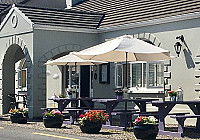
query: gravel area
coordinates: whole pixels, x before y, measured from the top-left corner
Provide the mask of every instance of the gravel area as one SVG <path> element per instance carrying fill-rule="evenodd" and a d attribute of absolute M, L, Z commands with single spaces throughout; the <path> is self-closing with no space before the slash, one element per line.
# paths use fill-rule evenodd
<path fill-rule="evenodd" d="M 11 123 L 11 122 L 7 116 L 7 118 L 3 117 L 0 116 L 0 121 L 2 125 L 6 125 L 22 127 L 34 129 L 38 130 L 55 131 L 61 133 L 68 134 L 72 134 L 81 136 L 92 137 L 100 137 L 110 139 L 130 140 L 132 140 L 136 139 L 132 130 L 131 128 L 129 131 L 124 131 L 105 129 L 101 129 L 100 133 L 98 134 L 90 134 L 82 133 L 79 127 L 79 125 L 69 125 L 63 124 L 61 128 L 45 128 L 42 121 L 35 121 L 29 122 L 26 124 L 21 124 Z M 185 130 L 186 134 L 185 137 L 179 138 L 177 138 L 169 136 L 158 135 L 157 138 L 158 139 L 186 139 L 184 140 L 193 139 L 200 139 L 200 133 L 197 133 L 193 131 Z M 167 128 L 174 131 L 178 128 L 174 127 L 177 125 L 166 125 L 169 127 Z"/>

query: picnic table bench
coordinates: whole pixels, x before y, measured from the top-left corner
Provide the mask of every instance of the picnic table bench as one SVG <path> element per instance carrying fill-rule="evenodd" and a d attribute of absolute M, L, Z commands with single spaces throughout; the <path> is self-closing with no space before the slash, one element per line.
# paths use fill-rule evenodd
<path fill-rule="evenodd" d="M 157 119 L 159 119 L 159 115 L 158 111 L 155 111 L 151 112 L 137 112 L 134 114 L 132 115 L 137 116 L 153 116 Z M 191 114 L 188 112 L 175 112 L 177 113 L 174 112 L 172 113 L 168 113 L 168 115 L 173 115 L 177 116 L 178 115 L 183 116 L 187 114 Z"/>
<path fill-rule="evenodd" d="M 154 106 L 158 107 L 159 119 L 159 133 L 157 134 L 162 135 L 169 135 L 177 137 L 181 137 L 182 135 L 182 133 L 176 132 L 166 131 L 165 128 L 165 118 L 174 107 L 174 106 L 178 104 L 183 105 L 187 105 L 192 112 L 196 115 L 200 115 L 200 109 L 199 111 L 200 105 L 200 101 L 195 100 L 193 101 L 153 101 L 150 103 Z M 197 118 L 196 125 L 196 129 L 199 130 L 200 130 L 200 117 L 195 117 Z M 177 116 L 181 116 L 181 118 L 189 118 L 184 116 L 187 116 L 185 115 L 175 115 Z M 184 122 L 180 122 L 180 126 L 181 124 L 182 123 Z"/>
<path fill-rule="evenodd" d="M 62 111 L 68 111 L 70 115 L 70 120 L 65 122 L 66 124 L 70 124 L 70 125 L 74 124 L 74 120 L 78 121 L 77 120 L 77 117 L 81 114 L 89 110 L 85 108 L 66 108 Z"/>
<path fill-rule="evenodd" d="M 118 126 L 123 127 L 124 127 L 125 130 L 128 125 L 129 127 L 129 123 L 132 124 L 132 115 L 136 112 L 127 112 L 121 111 L 123 112 L 112 112 L 111 115 L 119 115 L 120 117 L 119 121 L 120 125 Z"/>
<path fill-rule="evenodd" d="M 184 121 L 188 118 L 200 118 L 200 115 L 172 115 L 169 117 L 176 119 L 178 123 L 178 131 L 179 135 L 183 136 L 184 126 Z M 200 126 L 195 126 L 198 127 Z M 199 131 L 198 128 L 197 130 Z"/>

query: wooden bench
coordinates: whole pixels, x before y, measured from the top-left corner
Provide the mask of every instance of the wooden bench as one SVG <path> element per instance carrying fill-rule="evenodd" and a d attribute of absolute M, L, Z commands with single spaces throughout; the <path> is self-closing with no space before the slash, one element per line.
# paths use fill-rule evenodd
<path fill-rule="evenodd" d="M 200 118 L 200 115 L 172 115 L 169 117 L 174 118 L 177 120 L 178 124 L 178 134 L 179 132 L 181 136 L 183 136 L 184 126 L 184 121 L 188 118 Z M 199 131 L 200 130 L 200 126 L 196 125 L 196 127 Z"/>
<path fill-rule="evenodd" d="M 74 124 L 74 120 L 78 121 L 77 120 L 78 116 L 83 113 L 87 111 L 88 111 L 88 109 L 80 108 L 66 108 L 62 111 L 68 111 L 70 115 L 70 119 L 68 123 L 67 121 L 66 123 L 71 125 Z"/>
<path fill-rule="evenodd" d="M 111 115 L 116 116 L 114 115 L 119 115 L 120 117 L 120 127 L 125 127 L 125 130 L 127 126 L 130 126 L 129 123 L 133 124 L 132 123 L 132 115 L 136 113 L 135 111 L 129 111 L 125 112 L 125 110 L 118 112 L 112 112 Z"/>
<path fill-rule="evenodd" d="M 128 110 L 120 109 L 114 109 L 113 112 L 128 112 L 139 111 L 139 109 L 126 109 Z"/>
<path fill-rule="evenodd" d="M 153 111 L 151 112 L 137 112 L 132 115 L 137 116 L 154 116 L 157 120 L 159 116 L 159 115 L 157 111 Z"/>
<path fill-rule="evenodd" d="M 57 108 L 39 108 L 42 110 L 47 111 L 51 111 L 55 109 L 59 109 Z"/>
<path fill-rule="evenodd" d="M 152 111 L 154 112 L 139 112 L 134 114 L 134 116 L 154 116 L 157 120 L 159 117 L 159 113 L 156 111 Z M 175 115 L 175 116 L 179 115 L 183 116 L 181 115 L 191 114 L 188 112 L 179 112 L 181 113 L 177 112 L 179 113 L 170 113 L 167 115 Z"/>
<path fill-rule="evenodd" d="M 19 109 L 19 104 L 23 104 L 25 102 L 21 101 L 17 101 L 16 98 L 16 94 L 9 94 L 8 96 L 10 100 L 9 110 L 10 109 L 12 109 L 10 108 L 14 109 L 17 108 L 15 109 Z"/>

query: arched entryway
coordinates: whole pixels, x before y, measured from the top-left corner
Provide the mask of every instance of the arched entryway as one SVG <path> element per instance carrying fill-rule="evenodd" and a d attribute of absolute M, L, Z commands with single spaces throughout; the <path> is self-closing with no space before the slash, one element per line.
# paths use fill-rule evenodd
<path fill-rule="evenodd" d="M 15 84 L 16 81 L 15 76 L 16 72 L 15 68 L 15 64 L 22 59 L 26 57 L 25 56 L 24 52 L 21 47 L 17 44 L 13 44 L 9 46 L 4 57 L 2 65 L 2 84 L 3 102 L 3 113 L 8 113 L 10 105 L 10 100 L 8 96 L 10 94 L 15 94 L 16 89 Z"/>

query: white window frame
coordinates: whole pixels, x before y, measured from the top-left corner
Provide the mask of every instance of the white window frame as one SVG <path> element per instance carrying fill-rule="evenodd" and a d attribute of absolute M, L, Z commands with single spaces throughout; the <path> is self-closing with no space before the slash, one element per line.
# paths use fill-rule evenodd
<path fill-rule="evenodd" d="M 143 61 L 138 61 L 136 62 L 132 62 L 128 63 L 130 64 L 130 88 L 135 88 L 133 87 L 132 78 L 133 78 L 132 75 L 133 77 L 132 70 L 132 64 L 137 63 L 143 64 L 142 65 L 142 86 L 140 87 L 136 87 L 139 88 L 164 88 L 164 77 L 162 82 L 163 84 L 163 86 L 149 86 L 149 64 L 155 64 L 153 63 L 159 64 L 163 64 L 162 67 L 162 71 L 163 69 L 162 73 L 164 74 L 164 61 L 153 61 L 149 62 Z M 124 69 L 123 68 L 123 63 L 116 63 L 115 66 L 115 84 L 116 88 L 122 88 L 124 84 L 123 81 L 124 83 L 123 77 L 124 79 L 123 73 Z M 117 67 L 120 66 L 122 67 L 122 86 L 119 86 L 117 85 L 118 81 L 117 82 L 118 78 L 116 77 L 117 75 Z M 146 87 L 144 84 L 144 64 L 146 64 Z M 158 79 L 153 79 L 156 80 Z"/>
<path fill-rule="evenodd" d="M 137 63 L 142 63 L 142 86 L 140 87 L 136 87 L 139 88 L 164 88 L 164 77 L 162 82 L 163 84 L 163 86 L 149 86 L 149 64 L 153 64 L 154 63 L 159 64 L 163 64 L 162 67 L 163 67 L 162 69 L 163 71 L 162 72 L 164 76 L 164 61 L 154 61 L 148 62 L 142 61 L 138 61 L 136 62 L 132 62 L 128 63 L 130 64 L 130 81 L 131 79 L 130 83 L 130 87 L 133 88 L 134 88 L 132 82 L 132 77 L 133 79 L 132 75 L 133 77 L 132 70 L 132 64 Z M 147 79 L 146 84 L 146 86 L 144 86 L 144 65 L 143 67 L 144 63 L 146 63 L 146 81 Z M 154 80 L 156 80 L 155 78 Z"/>
<path fill-rule="evenodd" d="M 123 81 L 124 81 L 123 78 L 124 78 L 123 73 L 124 72 L 123 67 L 123 63 L 116 63 L 115 66 L 115 84 L 116 88 L 122 88 L 124 84 Z M 118 83 L 117 72 L 117 68 L 119 65 L 122 69 L 122 86 L 118 86 L 117 83 Z"/>

